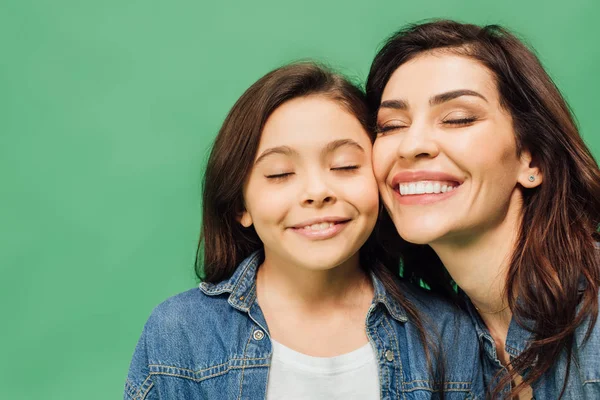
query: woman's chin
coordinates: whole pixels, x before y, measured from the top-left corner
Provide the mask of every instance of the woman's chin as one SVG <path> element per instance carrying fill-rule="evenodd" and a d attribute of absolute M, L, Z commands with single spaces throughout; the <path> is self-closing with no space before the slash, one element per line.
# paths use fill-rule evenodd
<path fill-rule="evenodd" d="M 434 239 L 434 236 L 427 234 L 427 232 L 421 232 L 413 231 L 409 232 L 403 231 L 398 231 L 403 240 L 413 244 L 424 245 L 431 243 Z"/>
<path fill-rule="evenodd" d="M 396 224 L 396 226 L 398 233 L 402 238 L 404 240 L 414 244 L 425 245 L 434 242 L 443 236 L 444 234 L 439 226 L 423 226 L 423 224 L 416 224 L 416 226 L 408 226 L 405 224 Z"/>

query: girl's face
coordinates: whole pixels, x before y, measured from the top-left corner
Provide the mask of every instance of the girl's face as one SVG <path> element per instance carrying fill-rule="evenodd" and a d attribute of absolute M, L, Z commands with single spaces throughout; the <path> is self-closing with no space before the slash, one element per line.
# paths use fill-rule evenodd
<path fill-rule="evenodd" d="M 378 213 L 378 191 L 372 168 L 371 158 L 372 146 L 370 139 L 358 120 L 335 102 L 323 96 L 309 96 L 291 100 L 278 107 L 268 119 L 263 130 L 255 161 L 244 188 L 245 211 L 240 218 L 240 222 L 247 227 L 253 224 L 258 235 L 264 244 L 266 259 L 314 270 L 321 270 L 333 268 L 358 255 L 358 251 L 368 238 L 376 222 Z"/>
<path fill-rule="evenodd" d="M 401 66 L 393 73 L 384 90 L 377 118 L 379 133 L 373 149 L 374 170 L 383 200 L 401 236 L 411 242 L 423 244 L 464 242 L 497 228 L 511 213 L 519 213 L 521 198 L 520 186 L 531 187 L 541 184 L 541 174 L 531 166 L 529 153 L 524 151 L 518 156 L 511 115 L 501 107 L 498 90 L 491 72 L 477 61 L 465 57 L 437 52 L 422 54 Z M 534 182 L 529 181 L 530 175 L 534 176 Z"/>

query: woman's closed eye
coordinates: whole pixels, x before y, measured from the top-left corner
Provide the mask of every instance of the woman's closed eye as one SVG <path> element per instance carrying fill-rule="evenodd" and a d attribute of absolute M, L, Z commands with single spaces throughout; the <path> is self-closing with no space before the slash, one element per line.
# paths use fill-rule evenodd
<path fill-rule="evenodd" d="M 376 133 L 379 137 L 379 135 L 383 135 L 387 133 L 390 133 L 404 129 L 408 127 L 409 126 L 405 124 L 396 123 L 392 124 L 389 124 L 381 126 L 379 124 L 376 128 Z"/>
<path fill-rule="evenodd" d="M 446 118 L 442 120 L 442 124 L 448 126 L 452 126 L 457 127 L 466 126 L 470 125 L 478 120 L 479 118 L 475 116 L 462 116 L 460 117 L 452 117 Z"/>

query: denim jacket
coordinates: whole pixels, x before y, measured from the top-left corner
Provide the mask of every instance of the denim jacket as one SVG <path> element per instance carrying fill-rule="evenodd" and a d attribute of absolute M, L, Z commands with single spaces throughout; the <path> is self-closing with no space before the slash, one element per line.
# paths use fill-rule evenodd
<path fill-rule="evenodd" d="M 568 380 L 562 400 L 595 400 L 600 399 L 600 323 L 596 323 L 587 342 L 584 341 L 589 325 L 589 321 L 576 328 Z M 472 304 L 467 298 L 469 313 L 475 325 L 483 354 L 483 367 L 486 386 L 490 390 L 507 371 L 502 365 L 498 358 L 494 341 L 490 333 Z M 557 362 L 539 379 L 532 384 L 533 400 L 557 400 L 563 387 L 567 364 L 567 358 L 566 351 L 563 351 Z M 510 323 L 505 346 L 506 351 L 512 360 L 520 355 L 526 348 L 532 337 L 531 332 L 517 323 L 513 317 Z M 509 384 L 500 393 L 504 399 L 510 390 Z"/>
<path fill-rule="evenodd" d="M 256 298 L 256 273 L 264 255 L 258 251 L 242 262 L 230 279 L 216 284 L 202 282 L 199 287 L 174 296 L 158 306 L 147 321 L 134 353 L 125 387 L 124 400 L 174 399 L 264 399 L 266 391 L 272 352 L 269 330 Z M 377 357 L 381 399 L 427 399 L 439 397 L 429 369 L 417 330 L 404 309 L 386 293 L 383 284 L 373 275 L 374 297 L 366 319 L 366 333 Z M 438 333 L 433 339 L 436 344 L 442 343 L 444 348 L 445 370 L 445 399 L 482 399 L 484 387 L 477 336 L 469 317 L 445 302 L 422 290 L 405 284 L 403 291 L 424 318 L 429 320 Z"/>

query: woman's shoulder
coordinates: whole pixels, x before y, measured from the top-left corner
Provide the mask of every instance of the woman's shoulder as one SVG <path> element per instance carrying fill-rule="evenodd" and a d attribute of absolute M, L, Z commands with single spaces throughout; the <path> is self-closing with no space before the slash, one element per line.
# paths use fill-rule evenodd
<path fill-rule="evenodd" d="M 408 300 L 416 307 L 417 311 L 427 317 L 433 317 L 439 322 L 444 323 L 457 320 L 464 321 L 471 321 L 467 312 L 460 307 L 458 300 L 444 297 L 441 295 L 419 286 L 406 282 L 402 282 L 403 288 L 403 292 Z"/>
<path fill-rule="evenodd" d="M 459 306 L 458 302 L 445 298 L 440 295 L 423 288 L 417 287 L 411 284 L 405 283 L 404 293 L 408 301 L 413 305 L 421 320 L 422 326 L 437 340 L 442 342 L 447 351 L 451 353 L 456 350 L 463 352 L 472 351 L 473 355 L 477 354 L 478 348 L 477 332 L 475 326 L 468 313 Z"/>
<path fill-rule="evenodd" d="M 578 346 L 583 349 L 585 348 L 593 350 L 595 353 L 594 358 L 598 358 L 600 354 L 600 291 L 599 289 L 596 299 L 598 306 L 599 312 L 596 316 L 590 315 L 582 321 L 582 323 L 576 328 L 575 335 Z"/>
<path fill-rule="evenodd" d="M 403 281 L 403 292 L 406 298 L 414 307 L 421 321 L 421 325 L 427 334 L 429 344 L 443 360 L 445 368 L 446 391 L 456 390 L 461 384 L 468 384 L 477 399 L 483 394 L 483 379 L 479 343 L 476 330 L 468 314 L 454 302 L 428 290 Z M 412 349 L 419 348 L 420 338 L 418 327 L 416 323 L 409 323 L 406 328 L 413 342 Z"/>

